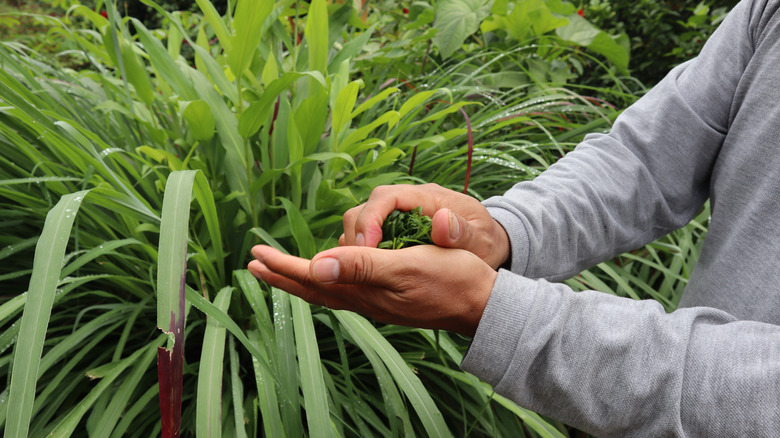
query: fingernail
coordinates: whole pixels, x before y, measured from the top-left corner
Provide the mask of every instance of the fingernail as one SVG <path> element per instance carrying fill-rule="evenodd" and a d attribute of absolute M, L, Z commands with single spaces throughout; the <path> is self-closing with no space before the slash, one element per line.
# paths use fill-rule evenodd
<path fill-rule="evenodd" d="M 460 224 L 455 216 L 451 210 L 448 214 L 449 224 L 449 235 L 452 240 L 456 240 L 459 238 L 461 230 L 460 229 Z"/>
<path fill-rule="evenodd" d="M 324 258 L 315 262 L 313 268 L 313 275 L 315 280 L 321 283 L 335 283 L 338 279 L 340 270 L 339 263 L 336 259 L 330 258 Z"/>
<path fill-rule="evenodd" d="M 356 236 L 356 245 L 359 246 L 365 246 L 365 237 L 363 233 L 358 233 Z"/>

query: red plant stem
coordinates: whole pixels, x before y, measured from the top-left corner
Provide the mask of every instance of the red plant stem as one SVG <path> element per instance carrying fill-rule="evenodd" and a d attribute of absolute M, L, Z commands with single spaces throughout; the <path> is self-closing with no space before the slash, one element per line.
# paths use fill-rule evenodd
<path fill-rule="evenodd" d="M 177 321 L 175 313 L 171 312 L 169 331 L 174 334 L 174 341 L 172 350 L 158 346 L 158 374 L 161 417 L 161 433 L 163 438 L 179 438 L 181 429 L 181 417 L 183 382 L 184 329 L 184 305 L 185 275 L 181 277 L 179 297 L 179 317 Z"/>
<path fill-rule="evenodd" d="M 412 156 L 410 162 L 409 169 L 409 173 L 408 171 L 409 176 L 412 176 L 414 164 L 415 164 L 416 156 L 418 148 L 418 146 L 415 146 L 413 150 Z"/>
<path fill-rule="evenodd" d="M 432 44 L 432 40 L 433 39 L 429 40 L 425 55 L 423 59 L 423 61 L 420 72 L 421 77 L 424 73 L 427 62 Z"/>
<path fill-rule="evenodd" d="M 273 132 L 274 131 L 275 123 L 278 117 L 281 95 L 276 100 L 273 114 L 271 123 L 269 128 L 268 141 L 268 152 L 269 162 L 273 163 L 273 157 L 271 145 L 271 141 Z M 273 164 L 270 166 L 273 167 Z"/>
<path fill-rule="evenodd" d="M 467 167 L 465 180 L 463 193 L 466 194 L 467 193 L 470 176 L 472 167 L 473 153 L 473 134 L 470 119 L 468 115 L 465 110 L 461 106 L 460 110 L 464 117 L 466 121 L 467 126 L 468 140 L 468 146 Z"/>

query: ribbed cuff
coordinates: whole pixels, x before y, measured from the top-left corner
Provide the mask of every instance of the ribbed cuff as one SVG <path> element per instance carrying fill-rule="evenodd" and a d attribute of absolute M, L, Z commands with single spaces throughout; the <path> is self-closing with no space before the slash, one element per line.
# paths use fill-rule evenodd
<path fill-rule="evenodd" d="M 460 367 L 493 385 L 498 384 L 506 373 L 516 355 L 520 339 L 534 299 L 533 291 L 537 289 L 537 282 L 511 273 L 505 270 L 500 270 L 493 289 L 469 349 Z"/>
<path fill-rule="evenodd" d="M 517 274 L 522 275 L 527 271 L 530 254 L 529 236 L 525 225 L 520 218 L 513 213 L 501 207 L 486 207 L 491 216 L 504 228 L 508 235 L 511 250 L 510 255 L 509 266 L 503 265 L 502 268 L 505 268 Z"/>

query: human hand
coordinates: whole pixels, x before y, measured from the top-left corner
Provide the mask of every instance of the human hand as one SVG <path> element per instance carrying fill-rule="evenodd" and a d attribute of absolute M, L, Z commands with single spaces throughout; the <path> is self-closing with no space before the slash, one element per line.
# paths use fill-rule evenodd
<path fill-rule="evenodd" d="M 251 250 L 256 259 L 248 264 L 248 268 L 253 275 L 274 287 L 282 289 L 311 303 L 339 310 L 350 310 L 382 322 L 429 329 L 443 329 L 469 336 L 474 336 L 498 273 L 473 254 L 463 250 L 442 248 L 432 245 L 425 245 L 396 250 L 389 250 L 352 246 L 337 247 L 317 254 L 311 261 L 285 254 L 269 246 L 259 245 Z"/>
<path fill-rule="evenodd" d="M 382 186 L 375 188 L 368 201 L 346 212 L 343 219 L 344 233 L 339 240 L 340 246 L 349 245 L 376 247 L 382 239 L 382 223 L 393 210 L 409 211 L 421 205 L 424 215 L 432 217 L 432 240 L 439 247 L 464 249 L 478 256 L 495 270 L 504 263 L 510 255 L 509 240 L 506 231 L 488 212 L 484 206 L 473 197 L 444 188 L 435 184 L 426 184 L 417 186 L 406 185 Z"/>

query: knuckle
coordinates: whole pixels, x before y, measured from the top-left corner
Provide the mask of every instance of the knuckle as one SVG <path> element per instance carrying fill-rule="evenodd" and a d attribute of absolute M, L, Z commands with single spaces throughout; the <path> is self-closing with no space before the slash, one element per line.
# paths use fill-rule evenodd
<path fill-rule="evenodd" d="M 367 283 L 372 278 L 373 266 L 372 260 L 366 253 L 360 253 L 352 260 L 353 274 L 353 278 L 356 283 Z"/>
<path fill-rule="evenodd" d="M 370 198 L 382 197 L 386 195 L 390 189 L 391 186 L 383 185 L 382 186 L 378 186 L 373 189 Z"/>

